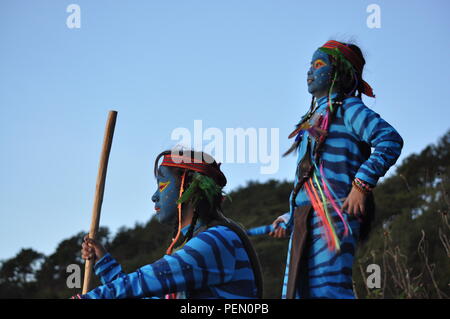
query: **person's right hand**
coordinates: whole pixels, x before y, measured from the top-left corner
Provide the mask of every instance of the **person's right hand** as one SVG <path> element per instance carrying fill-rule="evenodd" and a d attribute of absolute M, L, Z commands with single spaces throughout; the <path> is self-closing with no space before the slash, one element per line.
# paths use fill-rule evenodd
<path fill-rule="evenodd" d="M 287 237 L 286 231 L 287 230 L 280 226 L 279 227 L 279 223 L 284 222 L 285 222 L 283 218 L 282 217 L 278 217 L 272 224 L 273 228 L 274 226 L 274 231 L 270 232 L 269 235 L 270 236 L 276 238 L 283 238 Z"/>
<path fill-rule="evenodd" d="M 100 243 L 95 240 L 88 237 L 90 235 L 86 235 L 84 238 L 84 242 L 82 244 L 81 257 L 86 260 L 90 260 L 97 261 L 103 257 L 106 253 L 105 249 Z"/>

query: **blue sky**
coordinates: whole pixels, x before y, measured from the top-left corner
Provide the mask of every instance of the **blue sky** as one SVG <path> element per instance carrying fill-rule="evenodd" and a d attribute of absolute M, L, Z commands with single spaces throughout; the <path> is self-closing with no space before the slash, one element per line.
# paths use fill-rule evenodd
<path fill-rule="evenodd" d="M 448 91 L 450 68 L 448 60 L 450 23 L 447 14 L 450 6 L 448 1 L 375 1 L 354 1 L 190 0 L 107 1 L 99 0 L 44 1 L 2 0 L 0 8 L 0 259 L 12 257 L 24 246 L 49 254 L 61 240 L 89 228 L 100 149 L 108 110 L 114 109 L 119 112 L 109 166 L 101 219 L 101 224 L 115 231 L 120 227 L 148 221 L 154 210 L 150 198 L 156 186 L 152 173 L 153 160 L 159 152 L 172 146 L 171 133 L 177 127 L 193 128 L 194 120 L 202 120 L 204 128 L 278 128 L 280 133 L 280 150 L 286 150 L 290 143 L 286 137 L 311 101 L 306 86 L 306 74 L 313 51 L 328 39 L 355 40 L 366 54 L 365 80 L 374 88 L 377 98 L 363 100 L 397 129 L 406 141 L 400 160 L 434 142 L 449 129 L 450 109 L 445 95 Z M 259 164 L 224 164 L 223 169 L 230 180 L 226 190 L 232 190 L 250 180 L 293 179 L 295 158 L 282 158 L 277 174 L 261 175 Z M 81 29 L 68 29 L 66 7 L 73 2 L 81 7 Z M 367 28 L 367 5 L 377 3 L 381 10 L 381 29 Z"/>

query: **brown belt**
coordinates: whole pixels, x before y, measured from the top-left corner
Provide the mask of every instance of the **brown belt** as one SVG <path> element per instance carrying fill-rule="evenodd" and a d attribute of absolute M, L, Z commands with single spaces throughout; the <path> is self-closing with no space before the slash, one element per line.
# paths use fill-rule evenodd
<path fill-rule="evenodd" d="M 287 290 L 286 299 L 294 299 L 299 276 L 301 272 L 300 262 L 303 261 L 302 256 L 304 254 L 304 250 L 307 236 L 308 226 L 308 218 L 312 210 L 312 205 L 307 205 L 303 206 L 295 207 L 294 214 L 294 227 L 292 237 L 290 253 L 289 270 L 287 286 Z"/>

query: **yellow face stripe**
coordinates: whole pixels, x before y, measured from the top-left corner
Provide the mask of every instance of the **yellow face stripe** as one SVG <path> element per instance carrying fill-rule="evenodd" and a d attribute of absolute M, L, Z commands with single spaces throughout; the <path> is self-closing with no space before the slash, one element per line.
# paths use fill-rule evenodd
<path fill-rule="evenodd" d="M 158 187 L 159 185 L 159 192 L 161 192 L 165 190 L 170 183 L 170 181 L 166 181 L 168 182 L 159 182 Z"/>
<path fill-rule="evenodd" d="M 316 69 L 318 69 L 326 65 L 327 65 L 323 60 L 319 59 L 318 59 L 314 61 L 313 66 Z"/>

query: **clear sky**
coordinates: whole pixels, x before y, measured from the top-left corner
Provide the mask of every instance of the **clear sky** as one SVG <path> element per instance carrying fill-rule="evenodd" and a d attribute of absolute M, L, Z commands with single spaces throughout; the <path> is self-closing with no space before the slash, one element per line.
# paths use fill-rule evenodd
<path fill-rule="evenodd" d="M 175 128 L 184 127 L 193 132 L 194 120 L 202 120 L 204 129 L 214 127 L 223 131 L 227 128 L 279 128 L 281 152 L 291 145 L 286 137 L 309 105 L 310 99 L 306 85 L 306 74 L 313 51 L 330 38 L 346 41 L 353 38 L 366 54 L 365 80 L 374 88 L 377 98 L 363 100 L 397 129 L 406 142 L 400 160 L 434 142 L 449 129 L 450 110 L 446 96 L 450 78 L 449 1 L 401 0 L 304 1 L 294 0 L 148 0 L 137 1 L 75 0 L 1 0 L 0 7 L 0 259 L 12 257 L 23 247 L 30 247 L 49 255 L 61 240 L 89 228 L 101 144 L 108 110 L 113 109 L 119 111 L 109 167 L 100 225 L 108 226 L 114 232 L 120 227 L 148 221 L 154 210 L 150 198 L 156 187 L 152 172 L 154 158 L 161 151 L 174 145 L 171 134 Z M 295 171 L 295 157 L 279 159 L 280 166 L 275 174 L 262 175 L 258 163 L 224 164 L 223 169 L 230 180 L 226 190 L 232 190 L 250 180 L 292 179 Z M 66 8 L 74 2 L 81 8 L 81 28 L 68 29 Z M 381 28 L 368 28 L 366 7 L 374 3 L 381 9 Z"/>

